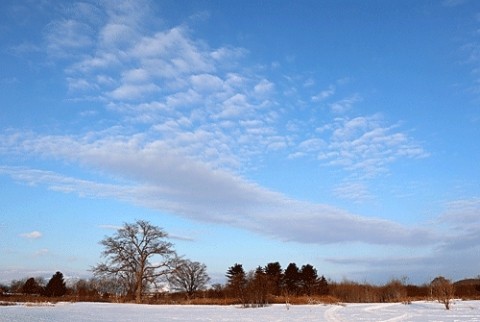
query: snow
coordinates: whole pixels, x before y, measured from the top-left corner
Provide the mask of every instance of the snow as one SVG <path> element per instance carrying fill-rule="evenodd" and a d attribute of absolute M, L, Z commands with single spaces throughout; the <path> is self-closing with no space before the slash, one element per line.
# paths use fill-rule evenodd
<path fill-rule="evenodd" d="M 380 304 L 376 303 L 366 304 L 318 305 L 301 305 L 295 306 L 275 305 L 262 308 L 241 308 L 237 306 L 147 305 L 99 303 L 59 303 L 52 305 L 33 306 L 29 305 L 0 306 L 0 321 L 20 321 L 47 321 L 51 322 L 62 321 L 74 322 L 87 321 L 117 322 L 126 321 L 199 321 L 238 321 L 328 321 L 332 322 L 361 321 L 388 321 L 392 322 L 399 321 L 425 322 L 430 321 L 440 322 L 455 321 L 480 321 L 480 301 L 455 301 L 448 312 L 440 303 L 421 301 L 406 305 L 399 303 Z"/>

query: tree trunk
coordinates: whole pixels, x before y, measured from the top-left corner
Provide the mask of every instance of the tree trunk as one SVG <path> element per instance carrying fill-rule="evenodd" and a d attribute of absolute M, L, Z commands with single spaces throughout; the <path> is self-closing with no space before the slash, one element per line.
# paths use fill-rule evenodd
<path fill-rule="evenodd" d="M 137 304 L 140 304 L 142 301 L 142 289 L 143 285 L 142 282 L 143 278 L 143 274 L 140 273 L 142 272 L 137 272 L 136 277 L 136 283 L 135 296 L 135 300 Z"/>

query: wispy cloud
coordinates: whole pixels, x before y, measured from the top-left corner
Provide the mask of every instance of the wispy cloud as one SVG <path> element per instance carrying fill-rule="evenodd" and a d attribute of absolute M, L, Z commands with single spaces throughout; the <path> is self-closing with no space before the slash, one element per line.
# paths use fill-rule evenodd
<path fill-rule="evenodd" d="M 480 196 L 470 198 L 451 201 L 444 204 L 445 209 L 442 215 L 434 222 L 429 223 L 429 226 L 435 226 L 439 228 L 443 225 L 444 231 L 438 234 L 437 245 L 430 245 L 426 251 L 414 251 L 410 250 L 404 254 L 400 251 L 389 256 L 382 257 L 356 256 L 349 257 L 341 256 L 326 258 L 327 262 L 346 267 L 357 269 L 357 277 L 362 278 L 374 275 L 382 281 L 393 276 L 404 276 L 407 272 L 419 278 L 418 283 L 428 282 L 438 274 L 457 276 L 461 278 L 478 274 L 477 254 L 480 250 L 480 220 L 478 214 L 480 210 Z M 463 276 L 458 276 L 458 271 L 462 271 Z M 384 275 L 386 271 L 389 275 Z"/>
<path fill-rule="evenodd" d="M 44 235 L 41 232 L 37 231 L 31 231 L 33 232 L 23 233 L 19 235 L 23 238 L 30 239 L 38 239 L 42 237 Z"/>
<path fill-rule="evenodd" d="M 317 128 L 317 135 L 300 142 L 297 147 L 296 155 L 308 155 L 315 153 L 319 161 L 324 164 L 342 168 L 356 174 L 360 177 L 372 177 L 389 170 L 387 166 L 401 158 L 423 158 L 429 155 L 421 146 L 405 133 L 398 130 L 397 126 L 387 125 L 380 115 L 372 115 L 353 118 L 336 118 L 333 122 Z"/>
<path fill-rule="evenodd" d="M 374 199 L 374 196 L 370 192 L 367 186 L 362 182 L 344 182 L 337 185 L 333 188 L 334 195 L 342 199 L 350 200 L 359 203 Z"/>
<path fill-rule="evenodd" d="M 448 7 L 454 7 L 462 5 L 468 2 L 470 0 L 443 0 L 442 3 L 443 6 Z"/>
<path fill-rule="evenodd" d="M 118 171 L 131 179 L 135 178 L 137 184 L 130 186 L 107 184 L 65 177 L 55 173 L 21 168 L 0 168 L 0 172 L 29 184 L 39 184 L 58 191 L 76 193 L 81 196 L 95 198 L 112 197 L 152 208 L 170 212 L 198 221 L 221 223 L 246 229 L 281 240 L 323 244 L 349 242 L 360 242 L 376 244 L 425 245 L 436 241 L 435 234 L 425 229 L 404 226 L 385 220 L 358 216 L 327 205 L 314 204 L 292 200 L 281 194 L 269 191 L 240 178 L 219 170 L 212 171 L 198 163 L 176 158 L 171 160 L 177 167 L 157 165 L 158 159 L 153 159 L 138 170 L 139 161 L 150 159 L 143 153 L 137 150 L 136 157 L 120 161 Z"/>
<path fill-rule="evenodd" d="M 36 257 L 42 257 L 50 254 L 50 253 L 49 249 L 45 248 L 43 248 L 38 250 L 34 253 L 35 258 Z"/>
<path fill-rule="evenodd" d="M 359 94 L 355 94 L 353 95 L 342 99 L 329 104 L 329 107 L 332 112 L 338 114 L 342 114 L 350 110 L 354 105 L 356 103 L 362 100 L 361 96 Z"/>
<path fill-rule="evenodd" d="M 335 87 L 332 85 L 326 89 L 321 91 L 317 94 L 311 97 L 312 102 L 321 102 L 325 100 L 335 94 Z"/>
<path fill-rule="evenodd" d="M 99 225 L 98 227 L 103 229 L 112 230 L 118 230 L 122 228 L 122 226 L 117 225 L 113 225 L 106 224 L 102 225 Z"/>
<path fill-rule="evenodd" d="M 439 248 L 448 251 L 453 251 L 456 249 L 468 249 L 477 248 L 480 243 L 480 219 L 478 215 L 480 212 L 480 197 L 472 197 L 474 198 L 457 200 L 446 203 L 444 213 L 439 218 L 440 223 L 448 225 L 450 232 L 446 234 L 446 239 L 444 244 Z"/>

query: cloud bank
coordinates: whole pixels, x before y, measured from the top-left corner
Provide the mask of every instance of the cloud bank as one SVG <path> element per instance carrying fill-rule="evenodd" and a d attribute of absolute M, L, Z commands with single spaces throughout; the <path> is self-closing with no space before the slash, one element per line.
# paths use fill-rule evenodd
<path fill-rule="evenodd" d="M 147 32 L 145 25 L 153 22 L 148 3 L 120 1 L 98 5 L 77 3 L 74 10 L 49 24 L 44 31 L 43 48 L 52 62 L 62 66 L 70 100 L 103 105 L 101 110 L 92 112 L 92 106 L 78 114 L 88 122 L 106 125 L 101 130 L 91 129 L 79 134 L 46 134 L 12 129 L 0 135 L 0 153 L 13 157 L 39 158 L 76 165 L 95 174 L 98 180 L 85 179 L 43 169 L 6 165 L 0 166 L 0 172 L 22 183 L 44 186 L 56 191 L 94 198 L 115 198 L 200 221 L 218 223 L 247 229 L 279 240 L 321 244 L 353 242 L 386 245 L 420 246 L 436 242 L 438 237 L 426 229 L 407 226 L 383 219 L 359 216 L 326 204 L 316 204 L 292 199 L 281 193 L 269 190 L 247 179 L 246 171 L 262 166 L 262 158 L 268 154 L 293 159 L 312 157 L 321 165 L 341 169 L 363 179 L 377 176 L 388 171 L 389 165 L 401 159 L 413 159 L 428 156 L 427 152 L 396 124 L 391 125 L 380 115 L 350 115 L 351 109 L 363 99 L 356 93 L 342 97 L 337 94 L 337 85 L 315 91 L 310 98 L 298 98 L 298 102 L 306 101 L 327 106 L 322 122 L 313 117 L 306 122 L 294 116 L 304 108 L 300 104 L 279 104 L 285 94 L 285 84 L 275 83 L 257 67 L 242 64 L 249 53 L 245 48 L 224 47 L 212 48 L 204 41 L 196 39 L 187 25 L 160 28 L 154 32 Z M 357 194 L 360 186 L 363 197 L 369 194 L 362 184 L 349 182 L 335 188 L 338 194 Z"/>

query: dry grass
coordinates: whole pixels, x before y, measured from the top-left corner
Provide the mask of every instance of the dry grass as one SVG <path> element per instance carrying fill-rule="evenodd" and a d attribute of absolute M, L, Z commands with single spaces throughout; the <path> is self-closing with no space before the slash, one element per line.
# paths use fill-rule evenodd
<path fill-rule="evenodd" d="M 0 301 L 0 306 L 13 306 L 18 304 L 16 302 L 12 302 Z"/>
<path fill-rule="evenodd" d="M 55 304 L 50 302 L 28 302 L 24 304 L 27 307 L 48 307 L 55 306 Z"/>
<path fill-rule="evenodd" d="M 337 298 L 333 296 L 326 295 L 324 296 L 303 296 L 289 297 L 287 298 L 283 296 L 276 297 L 271 303 L 281 304 L 288 303 L 292 305 L 303 305 L 336 304 L 340 304 L 341 301 Z"/>

